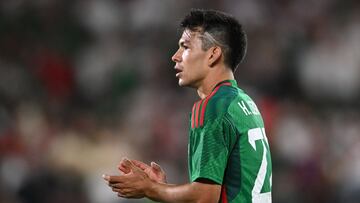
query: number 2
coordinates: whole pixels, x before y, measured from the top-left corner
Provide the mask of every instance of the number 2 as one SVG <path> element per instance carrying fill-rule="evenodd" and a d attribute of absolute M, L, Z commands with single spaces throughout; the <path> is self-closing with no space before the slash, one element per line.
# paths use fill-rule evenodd
<path fill-rule="evenodd" d="M 248 132 L 248 141 L 255 151 L 257 150 L 255 142 L 258 140 L 261 141 L 263 148 L 263 153 L 262 160 L 259 171 L 258 171 L 257 175 L 252 192 L 252 203 L 270 203 L 271 201 L 271 192 L 261 193 L 261 190 L 264 184 L 266 176 L 268 162 L 267 161 L 268 145 L 268 141 L 265 134 L 265 129 L 263 128 L 253 128 L 255 129 L 250 129 Z M 272 175 L 270 175 L 270 186 L 271 188 L 271 183 Z"/>

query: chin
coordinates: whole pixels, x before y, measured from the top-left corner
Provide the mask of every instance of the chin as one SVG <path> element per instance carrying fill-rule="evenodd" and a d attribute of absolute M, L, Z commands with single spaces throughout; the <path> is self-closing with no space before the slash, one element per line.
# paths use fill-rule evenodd
<path fill-rule="evenodd" d="M 181 87 L 187 86 L 183 83 L 185 82 L 183 81 L 180 79 L 179 78 L 178 85 Z"/>
<path fill-rule="evenodd" d="M 195 88 L 194 84 L 192 82 L 181 80 L 183 79 L 179 79 L 178 84 L 180 87 L 191 87 Z"/>
<path fill-rule="evenodd" d="M 188 82 L 180 78 L 178 82 L 178 85 L 182 87 L 189 86 Z"/>

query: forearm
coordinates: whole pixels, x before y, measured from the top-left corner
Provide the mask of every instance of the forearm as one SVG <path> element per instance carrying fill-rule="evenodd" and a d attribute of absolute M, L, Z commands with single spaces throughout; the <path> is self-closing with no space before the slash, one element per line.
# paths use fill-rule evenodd
<path fill-rule="evenodd" d="M 149 189 L 146 194 L 147 197 L 155 201 L 171 203 L 175 202 L 182 203 L 186 203 L 195 202 L 196 196 L 189 191 L 189 184 L 181 185 L 172 185 L 168 184 L 154 183 Z"/>
<path fill-rule="evenodd" d="M 217 185 L 207 185 L 200 183 L 193 183 L 181 185 L 174 185 L 158 183 L 153 182 L 152 184 L 146 192 L 146 196 L 151 199 L 155 201 L 170 203 L 200 203 L 204 202 L 209 203 L 213 202 L 215 203 L 219 201 L 220 190 L 221 186 Z"/>

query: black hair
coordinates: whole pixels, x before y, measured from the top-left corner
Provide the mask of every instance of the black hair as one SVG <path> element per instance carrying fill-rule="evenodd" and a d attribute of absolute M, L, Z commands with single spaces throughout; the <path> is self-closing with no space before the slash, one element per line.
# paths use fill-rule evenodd
<path fill-rule="evenodd" d="M 191 9 L 190 13 L 186 15 L 182 21 L 181 20 L 180 27 L 184 30 L 188 29 L 191 31 L 197 31 L 202 34 L 209 33 L 222 49 L 224 54 L 224 60 L 225 64 L 231 68 L 234 73 L 237 67 L 243 60 L 245 56 L 246 52 L 247 43 L 246 34 L 241 25 L 236 19 L 228 14 L 219 11 L 213 10 Z M 209 42 L 209 40 L 204 37 L 202 39 L 202 48 L 207 51 Z M 211 42 L 212 46 L 215 44 Z"/>

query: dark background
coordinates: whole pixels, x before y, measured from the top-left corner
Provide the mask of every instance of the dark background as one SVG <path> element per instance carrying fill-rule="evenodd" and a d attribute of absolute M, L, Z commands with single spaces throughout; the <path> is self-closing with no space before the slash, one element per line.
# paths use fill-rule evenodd
<path fill-rule="evenodd" d="M 85 202 L 146 202 L 150 200 L 127 200 L 117 198 L 106 185 L 100 176 L 104 173 L 117 174 L 116 166 L 123 156 L 139 159 L 147 162 L 156 161 L 164 168 L 171 183 L 187 183 L 187 134 L 189 113 L 193 103 L 198 100 L 195 90 L 178 87 L 171 55 L 176 51 L 180 33 L 177 26 L 182 17 L 192 8 L 211 8 L 229 12 L 243 24 L 248 36 L 248 55 L 235 74 L 239 86 L 254 98 L 264 118 L 273 160 L 273 203 L 360 202 L 360 113 L 359 109 L 360 71 L 360 1 L 342 0 L 196 0 L 188 1 L 158 0 L 1 0 L 0 5 L 0 202 L 12 203 L 31 202 Z"/>

